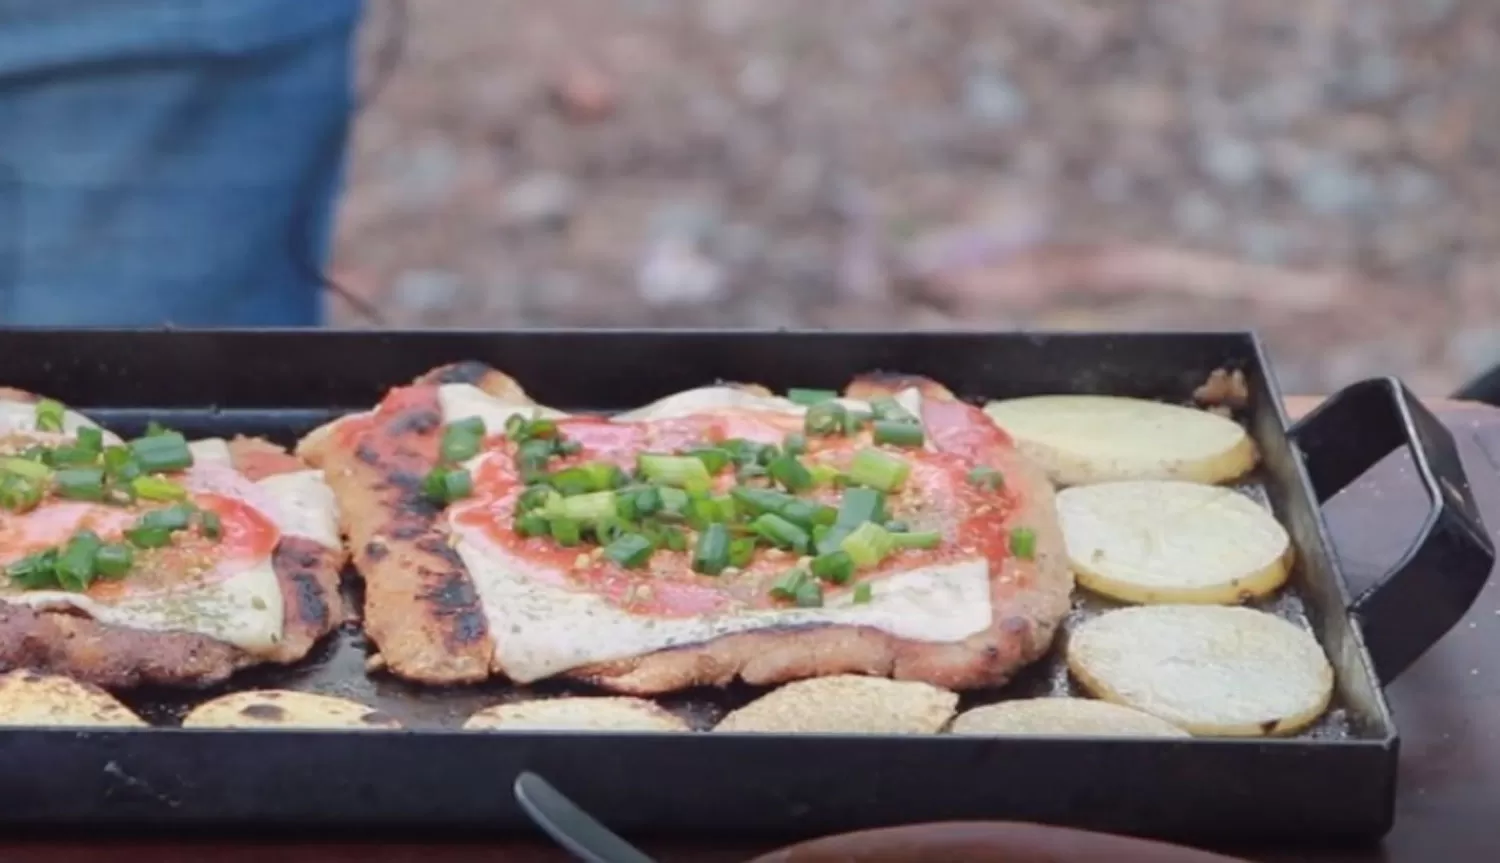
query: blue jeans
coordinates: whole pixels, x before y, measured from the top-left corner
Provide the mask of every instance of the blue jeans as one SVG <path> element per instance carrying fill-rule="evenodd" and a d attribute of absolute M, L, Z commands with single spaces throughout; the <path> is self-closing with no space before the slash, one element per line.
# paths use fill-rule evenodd
<path fill-rule="evenodd" d="M 361 0 L 0 0 L 0 323 L 30 325 L 302 326 L 321 322 L 322 281 L 350 120 L 353 36 Z"/>

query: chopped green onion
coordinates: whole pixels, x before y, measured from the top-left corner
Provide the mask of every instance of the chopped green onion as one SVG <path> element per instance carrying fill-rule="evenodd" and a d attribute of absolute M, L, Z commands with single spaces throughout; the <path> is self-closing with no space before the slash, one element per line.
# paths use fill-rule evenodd
<path fill-rule="evenodd" d="M 894 398 L 889 396 L 882 396 L 871 401 L 870 406 L 875 419 L 908 423 L 917 423 L 917 418 Z"/>
<path fill-rule="evenodd" d="M 825 486 L 832 485 L 841 480 L 842 476 L 841 472 L 833 466 L 825 463 L 818 463 L 811 466 L 810 471 L 816 486 Z"/>
<path fill-rule="evenodd" d="M 95 567 L 97 555 L 102 545 L 100 538 L 94 532 L 85 530 L 74 535 L 61 550 L 56 563 L 56 576 L 59 585 L 68 590 L 83 591 L 94 580 L 96 573 Z"/>
<path fill-rule="evenodd" d="M 809 579 L 799 585 L 794 596 L 794 601 L 797 606 L 805 608 L 820 607 L 825 603 L 821 584 L 817 580 Z"/>
<path fill-rule="evenodd" d="M 145 549 L 151 549 L 163 547 L 171 543 L 171 531 L 165 527 L 143 526 L 138 526 L 128 529 L 124 533 L 125 538 L 135 547 Z"/>
<path fill-rule="evenodd" d="M 550 531 L 550 525 L 545 517 L 536 512 L 524 512 L 515 521 L 515 532 L 519 535 L 527 538 L 547 535 Z"/>
<path fill-rule="evenodd" d="M 164 432 L 157 435 L 136 439 L 129 444 L 133 455 L 143 471 L 147 473 L 154 473 L 184 470 L 193 464 L 192 454 L 184 437 L 178 432 Z"/>
<path fill-rule="evenodd" d="M 868 582 L 862 582 L 855 586 L 852 600 L 854 604 L 868 604 L 872 598 L 872 585 Z"/>
<path fill-rule="evenodd" d="M 729 451 L 715 447 L 703 447 L 689 450 L 687 454 L 698 459 L 703 463 L 709 474 L 716 475 L 726 468 L 733 459 L 732 455 Z"/>
<path fill-rule="evenodd" d="M 626 523 L 617 517 L 596 522 L 592 526 L 593 534 L 601 545 L 606 545 L 631 531 Z"/>
<path fill-rule="evenodd" d="M 34 480 L 15 474 L 0 478 L 0 507 L 17 514 L 28 512 L 36 508 L 41 502 L 46 492 L 41 480 Z"/>
<path fill-rule="evenodd" d="M 582 527 L 579 522 L 568 518 L 556 518 L 551 521 L 549 526 L 552 537 L 558 544 L 566 547 L 577 546 L 582 541 Z"/>
<path fill-rule="evenodd" d="M 758 464 L 742 465 L 736 472 L 736 480 L 741 483 L 748 483 L 752 481 L 765 479 L 769 477 L 769 473 L 766 468 Z"/>
<path fill-rule="evenodd" d="M 45 457 L 48 462 L 54 466 L 86 466 L 95 464 L 101 454 L 76 446 L 63 446 L 48 451 Z"/>
<path fill-rule="evenodd" d="M 685 515 L 691 498 L 685 491 L 674 488 L 661 488 L 657 490 L 661 503 L 660 512 L 665 515 L 680 517 Z"/>
<path fill-rule="evenodd" d="M 791 600 L 795 599 L 798 589 L 806 582 L 811 579 L 807 571 L 799 568 L 786 571 L 774 581 L 769 591 L 774 598 L 785 600 Z"/>
<path fill-rule="evenodd" d="M 840 548 L 850 556 L 858 568 L 869 568 L 879 565 L 894 549 L 892 536 L 877 524 L 866 522 L 841 540 Z"/>
<path fill-rule="evenodd" d="M 1004 477 L 1001 472 L 988 466 L 981 465 L 973 468 L 969 471 L 966 478 L 969 483 L 977 487 L 991 491 L 998 490 L 1004 487 Z"/>
<path fill-rule="evenodd" d="M 54 477 L 57 494 L 65 498 L 79 500 L 103 500 L 105 491 L 103 470 L 97 468 L 70 468 L 57 471 Z"/>
<path fill-rule="evenodd" d="M 76 445 L 81 449 L 97 453 L 103 450 L 103 434 L 101 429 L 97 427 L 84 425 L 79 427 L 76 433 Z"/>
<path fill-rule="evenodd" d="M 737 538 L 731 541 L 729 549 L 729 562 L 731 566 L 742 568 L 749 565 L 753 559 L 756 546 L 755 537 L 747 536 Z"/>
<path fill-rule="evenodd" d="M 582 444 L 574 440 L 557 440 L 555 450 L 557 454 L 565 457 L 575 455 L 581 452 L 583 448 Z"/>
<path fill-rule="evenodd" d="M 692 560 L 692 567 L 694 571 L 707 575 L 719 575 L 730 564 L 730 538 L 727 528 L 722 524 L 711 524 L 706 527 L 699 536 Z"/>
<path fill-rule="evenodd" d="M 757 517 L 750 526 L 755 533 L 778 547 L 785 548 L 800 552 L 808 551 L 811 541 L 809 533 L 795 524 L 773 513 L 766 513 Z"/>
<path fill-rule="evenodd" d="M 611 541 L 603 550 L 603 555 L 623 567 L 630 568 L 637 568 L 644 565 L 651 557 L 654 547 L 650 540 L 637 533 L 624 533 Z"/>
<path fill-rule="evenodd" d="M 823 389 L 792 388 L 787 391 L 787 399 L 797 404 L 809 407 L 836 399 L 838 395 L 836 391 Z"/>
<path fill-rule="evenodd" d="M 634 507 L 639 516 L 650 516 L 663 508 L 663 497 L 661 492 L 653 487 L 647 487 L 634 493 L 633 497 Z"/>
<path fill-rule="evenodd" d="M 671 526 L 661 526 L 659 530 L 662 545 L 671 551 L 680 552 L 685 551 L 687 547 L 687 537 L 682 529 Z"/>
<path fill-rule="evenodd" d="M 805 435 L 800 433 L 790 433 L 784 437 L 782 448 L 785 453 L 790 456 L 799 456 L 805 454 L 807 447 L 807 440 Z"/>
<path fill-rule="evenodd" d="M 130 483 L 131 493 L 136 497 L 151 501 L 173 501 L 186 499 L 188 492 L 184 487 L 164 477 L 148 475 L 135 477 Z"/>
<path fill-rule="evenodd" d="M 517 499 L 517 509 L 522 512 L 528 512 L 546 507 L 555 500 L 561 500 L 557 492 L 548 486 L 542 485 L 534 485 L 526 488 Z"/>
<path fill-rule="evenodd" d="M 814 483 L 811 471 L 792 455 L 781 455 L 770 462 L 767 468 L 772 478 L 790 491 L 795 492 L 805 491 L 813 487 Z"/>
<path fill-rule="evenodd" d="M 198 513 L 198 521 L 200 533 L 206 538 L 216 540 L 220 538 L 223 532 L 222 521 L 217 513 L 207 510 L 203 510 Z"/>
<path fill-rule="evenodd" d="M 529 482 L 545 472 L 548 464 L 554 453 L 554 448 L 552 442 L 544 440 L 527 440 L 519 444 L 516 457 L 516 462 L 522 476 L 523 481 Z"/>
<path fill-rule="evenodd" d="M 922 426 L 913 422 L 886 420 L 877 420 L 873 425 L 873 439 L 876 444 L 913 448 L 921 447 L 925 439 Z"/>
<path fill-rule="evenodd" d="M 152 420 L 148 422 L 144 435 L 146 437 L 154 437 L 169 434 L 170 430 L 156 420 Z"/>
<path fill-rule="evenodd" d="M 39 589 L 56 586 L 57 582 L 56 570 L 57 554 L 56 549 L 49 549 L 22 558 L 9 565 L 4 572 L 12 583 L 25 589 Z"/>
<path fill-rule="evenodd" d="M 0 458 L 0 472 L 11 474 L 21 478 L 36 481 L 44 481 L 52 477 L 52 470 L 47 465 L 30 459 L 12 456 Z"/>
<path fill-rule="evenodd" d="M 478 417 L 470 417 L 450 423 L 444 427 L 440 445 L 440 452 L 442 460 L 449 463 L 461 463 L 477 455 L 481 448 L 486 429 L 482 419 Z"/>
<path fill-rule="evenodd" d="M 911 472 L 911 464 L 903 459 L 889 455 L 873 448 L 865 448 L 856 453 L 848 467 L 847 474 L 852 482 L 888 493 L 899 490 L 905 483 Z"/>
<path fill-rule="evenodd" d="M 424 480 L 423 489 L 427 497 L 435 502 L 446 505 L 470 496 L 473 491 L 472 478 L 467 470 L 460 468 L 450 468 L 438 467 L 430 471 Z"/>
<path fill-rule="evenodd" d="M 836 524 L 853 529 L 867 522 L 882 523 L 887 520 L 884 493 L 875 488 L 850 488 L 843 494 L 838 511 Z"/>
<path fill-rule="evenodd" d="M 837 510 L 820 503 L 802 500 L 778 491 L 738 486 L 730 490 L 730 496 L 752 514 L 771 513 L 804 528 L 810 528 L 817 524 L 831 524 L 837 519 Z"/>
<path fill-rule="evenodd" d="M 526 439 L 529 426 L 527 418 L 520 413 L 514 413 L 507 417 L 504 424 L 504 433 L 510 440 L 519 442 Z"/>
<path fill-rule="evenodd" d="M 821 554 L 813 559 L 810 566 L 813 575 L 825 581 L 836 584 L 846 583 L 854 574 L 855 566 L 853 559 L 847 552 L 840 550 L 825 554 Z"/>
<path fill-rule="evenodd" d="M 638 464 L 641 474 L 653 482 L 673 487 L 691 490 L 706 490 L 711 484 L 712 480 L 708 469 L 703 461 L 693 456 L 678 456 L 644 453 L 638 457 Z"/>
<path fill-rule="evenodd" d="M 48 432 L 63 432 L 64 424 L 65 408 L 60 402 L 50 399 L 42 399 L 35 404 L 35 423 L 38 430 Z"/>
<path fill-rule="evenodd" d="M 1010 550 L 1018 559 L 1027 560 L 1033 559 L 1035 555 L 1036 536 L 1034 530 L 1024 527 L 1017 527 L 1010 532 Z"/>
<path fill-rule="evenodd" d="M 123 445 L 114 445 L 105 449 L 102 454 L 104 468 L 107 474 L 116 479 L 127 482 L 140 475 L 141 471 L 130 449 Z"/>
<path fill-rule="evenodd" d="M 147 512 L 138 519 L 136 527 L 163 528 L 170 531 L 185 530 L 191 523 L 195 510 L 190 504 L 175 504 L 172 506 Z"/>
<path fill-rule="evenodd" d="M 133 565 L 134 557 L 133 551 L 129 545 L 121 544 L 107 544 L 99 548 L 95 556 L 94 564 L 98 576 L 106 578 L 118 578 L 124 576 Z"/>
<path fill-rule="evenodd" d="M 624 474 L 618 466 L 608 462 L 588 462 L 553 473 L 546 479 L 550 485 L 565 496 L 571 496 L 612 489 L 624 484 L 625 480 Z"/>
<path fill-rule="evenodd" d="M 893 519 L 884 523 L 883 527 L 889 532 L 894 533 L 903 533 L 909 531 L 909 525 L 904 521 L 897 519 Z"/>
<path fill-rule="evenodd" d="M 844 433 L 847 411 L 841 404 L 835 401 L 829 401 L 812 406 L 807 411 L 804 421 L 804 431 L 810 437 L 822 437 Z"/>
<path fill-rule="evenodd" d="M 531 420 L 528 431 L 531 437 L 543 439 L 557 439 L 559 435 L 559 429 L 557 423 L 551 419 L 538 417 Z"/>
<path fill-rule="evenodd" d="M 938 547 L 942 540 L 942 534 L 936 531 L 908 532 L 888 532 L 893 547 L 899 549 L 932 549 Z"/>
<path fill-rule="evenodd" d="M 868 422 L 872 419 L 872 414 L 862 411 L 848 411 L 844 417 L 842 425 L 844 435 L 854 435 Z"/>
<path fill-rule="evenodd" d="M 595 523 L 607 521 L 619 517 L 619 507 L 616 495 L 613 491 L 601 491 L 576 496 L 555 498 L 543 511 L 543 515 L 550 518 L 561 518 L 581 522 Z"/>

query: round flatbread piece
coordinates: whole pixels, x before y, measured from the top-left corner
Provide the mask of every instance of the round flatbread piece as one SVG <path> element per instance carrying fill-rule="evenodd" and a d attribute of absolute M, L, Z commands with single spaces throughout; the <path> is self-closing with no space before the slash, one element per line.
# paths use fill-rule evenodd
<path fill-rule="evenodd" d="M 491 730 L 508 731 L 561 729 L 574 730 L 646 731 L 690 731 L 690 727 L 681 718 L 650 701 L 627 697 L 566 697 L 515 702 L 485 708 L 472 715 L 462 727 L 469 730 Z"/>
<path fill-rule="evenodd" d="M 936 734 L 945 727 L 953 716 L 958 700 L 957 694 L 925 683 L 851 675 L 838 675 L 789 683 L 730 713 L 713 730 L 717 732 L 918 734 Z"/>
<path fill-rule="evenodd" d="M 1070 672 L 1092 695 L 1152 714 L 1200 736 L 1276 736 L 1292 734 L 1310 725 L 1327 709 L 1333 691 L 1334 671 L 1312 634 L 1279 617 L 1249 608 L 1202 605 L 1156 605 L 1113 610 L 1084 623 L 1069 634 L 1066 656 Z"/>
<path fill-rule="evenodd" d="M 339 698 L 309 693 L 283 690 L 263 690 L 231 693 L 201 704 L 185 717 L 182 724 L 184 728 L 327 728 L 353 729 L 393 729 L 401 727 L 395 719 L 366 705 Z"/>
<path fill-rule="evenodd" d="M 37 673 L 29 670 L 16 670 L 0 676 L 0 726 L 105 726 L 144 727 L 146 723 L 104 690 L 63 676 Z"/>
<path fill-rule="evenodd" d="M 1080 698 L 1035 698 L 1000 702 L 971 709 L 959 715 L 952 724 L 951 733 L 965 735 L 1058 735 L 1156 737 L 1189 737 L 1188 732 L 1166 721 L 1134 709 L 1102 701 Z"/>

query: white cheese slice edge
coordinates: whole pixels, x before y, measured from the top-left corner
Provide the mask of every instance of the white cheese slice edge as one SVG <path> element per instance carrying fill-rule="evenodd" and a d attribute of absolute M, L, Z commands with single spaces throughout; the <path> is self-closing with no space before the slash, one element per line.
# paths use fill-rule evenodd
<path fill-rule="evenodd" d="M 182 631 L 198 633 L 228 643 L 252 653 L 262 653 L 273 650 L 282 637 L 285 610 L 283 596 L 271 560 L 268 558 L 223 580 L 192 589 L 140 596 L 124 596 L 118 602 L 104 603 L 82 594 L 59 591 L 31 591 L 6 595 L 0 601 L 46 608 L 73 608 L 105 624 L 157 632 Z"/>
<path fill-rule="evenodd" d="M 455 549 L 466 566 L 485 613 L 496 648 L 496 664 L 512 681 L 527 683 L 590 664 L 640 656 L 665 649 L 703 643 L 722 636 L 778 627 L 825 625 L 865 626 L 913 641 L 944 643 L 959 642 L 991 626 L 992 614 L 988 561 L 978 558 L 923 567 L 886 577 L 872 584 L 871 601 L 855 605 L 848 594 L 832 598 L 825 607 L 758 610 L 727 615 L 669 618 L 632 614 L 595 595 L 554 585 L 537 565 L 504 549 L 478 528 L 449 523 L 457 542 Z"/>

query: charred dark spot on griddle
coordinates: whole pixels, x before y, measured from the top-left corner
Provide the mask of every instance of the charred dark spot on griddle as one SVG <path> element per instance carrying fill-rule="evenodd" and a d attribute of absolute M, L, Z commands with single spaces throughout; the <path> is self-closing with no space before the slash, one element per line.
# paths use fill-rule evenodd
<path fill-rule="evenodd" d="M 1261 730 L 1264 735 L 1270 735 L 1275 732 L 1279 724 L 1278 720 L 1271 720 L 1263 721 L 1260 725 Z"/>
<path fill-rule="evenodd" d="M 417 407 L 400 411 L 388 421 L 385 427 L 388 434 L 392 436 L 421 435 L 431 433 L 441 425 L 442 419 L 438 410 L 428 407 Z"/>
<path fill-rule="evenodd" d="M 365 544 L 364 551 L 367 558 L 371 561 L 377 562 L 385 558 L 389 554 L 389 549 L 382 543 L 373 540 Z"/>
<path fill-rule="evenodd" d="M 250 704 L 240 710 L 241 715 L 247 718 L 271 721 L 280 721 L 287 719 L 287 712 L 283 707 L 272 704 Z"/>
<path fill-rule="evenodd" d="M 314 573 L 307 571 L 298 571 L 290 574 L 289 579 L 292 585 L 298 610 L 298 617 L 303 623 L 318 630 L 326 629 L 330 623 L 330 609 L 322 586 Z"/>
<path fill-rule="evenodd" d="M 373 466 L 379 464 L 380 460 L 380 455 L 377 450 L 366 443 L 360 443 L 355 450 L 355 457 L 361 462 L 367 465 Z"/>
<path fill-rule="evenodd" d="M 451 635 L 454 642 L 458 644 L 472 643 L 487 636 L 487 625 L 471 580 L 464 573 L 453 571 L 438 571 L 422 568 L 418 572 L 430 587 L 419 594 L 419 598 L 429 603 L 435 617 L 452 620 Z"/>
<path fill-rule="evenodd" d="M 31 670 L 26 670 L 20 678 L 23 683 L 39 683 L 44 679 L 42 676 Z"/>
<path fill-rule="evenodd" d="M 490 367 L 484 363 L 472 360 L 455 363 L 435 369 L 426 376 L 425 380 L 438 384 L 464 384 L 479 385 L 484 378 L 492 371 Z"/>
<path fill-rule="evenodd" d="M 377 710 L 373 710 L 361 716 L 359 721 L 365 725 L 380 726 L 394 724 L 395 720 L 391 715 Z"/>
<path fill-rule="evenodd" d="M 463 562 L 458 553 L 445 541 L 441 537 L 429 536 L 416 542 L 416 547 L 420 550 L 436 556 L 451 566 L 461 566 Z"/>

